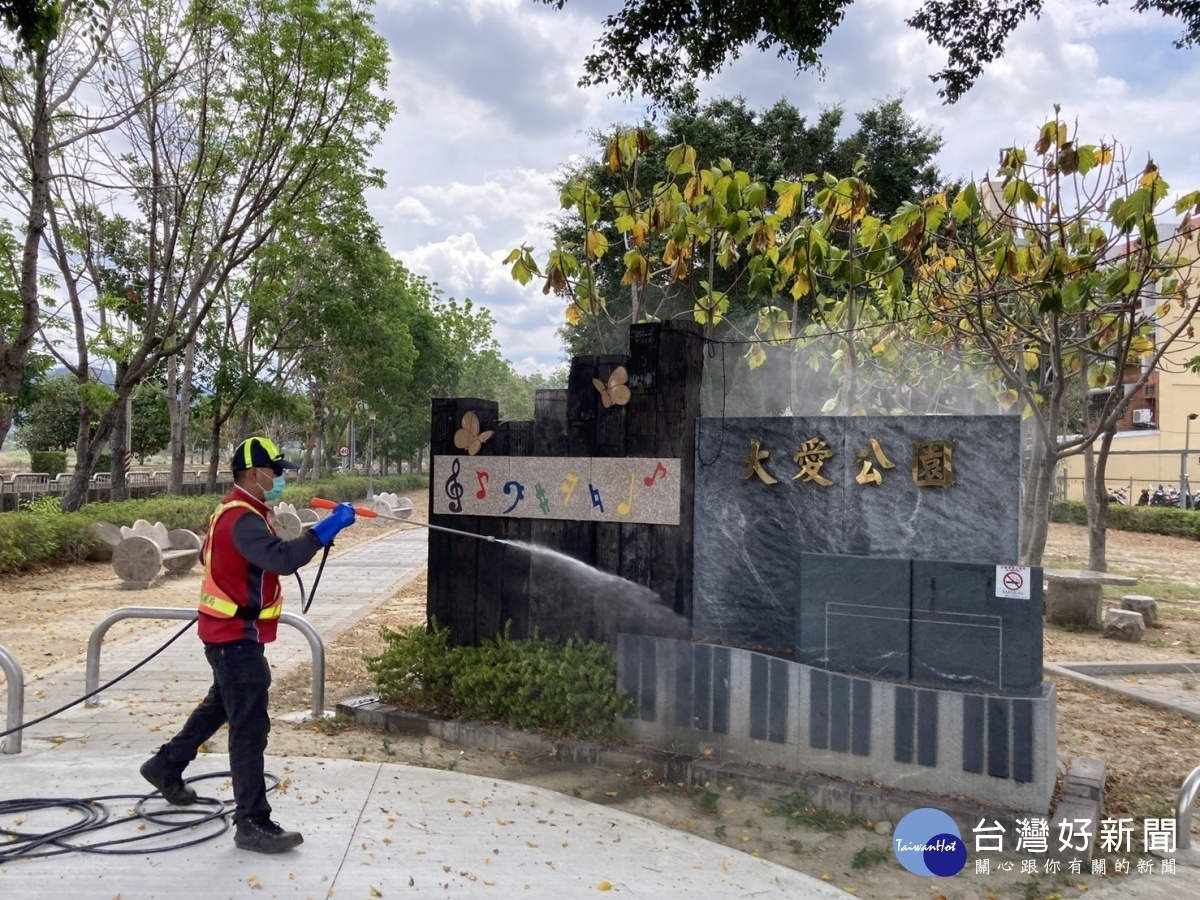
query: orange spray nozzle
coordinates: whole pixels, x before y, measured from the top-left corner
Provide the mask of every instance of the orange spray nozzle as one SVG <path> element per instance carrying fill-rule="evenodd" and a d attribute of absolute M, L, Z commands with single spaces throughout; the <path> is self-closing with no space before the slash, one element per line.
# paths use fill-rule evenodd
<path fill-rule="evenodd" d="M 314 508 L 332 509 L 339 505 L 336 502 L 320 498 L 313 498 L 310 502 L 310 506 Z M 378 517 L 378 513 L 370 509 L 358 507 L 354 507 L 355 515 L 367 518 L 373 518 Z"/>

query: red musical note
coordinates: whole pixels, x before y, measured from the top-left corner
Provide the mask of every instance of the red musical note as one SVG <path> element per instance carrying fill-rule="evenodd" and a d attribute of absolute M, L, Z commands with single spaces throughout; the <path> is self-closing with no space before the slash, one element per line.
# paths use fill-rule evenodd
<path fill-rule="evenodd" d="M 477 471 L 476 473 L 480 488 L 476 494 L 477 499 L 482 500 L 486 498 L 486 489 L 485 485 L 489 478 L 488 473 L 484 471 Z"/>
<path fill-rule="evenodd" d="M 656 481 L 660 476 L 664 478 L 669 474 L 661 462 L 658 462 L 654 471 L 651 477 L 647 477 L 643 479 L 644 483 L 647 487 L 653 486 Z"/>

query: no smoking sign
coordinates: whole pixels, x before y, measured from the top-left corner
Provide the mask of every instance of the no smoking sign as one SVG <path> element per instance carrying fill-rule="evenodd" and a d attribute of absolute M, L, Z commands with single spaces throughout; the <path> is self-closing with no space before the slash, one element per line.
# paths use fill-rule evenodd
<path fill-rule="evenodd" d="M 996 596 L 1001 598 L 1030 599 L 1030 567 L 1006 566 L 996 566 Z"/>

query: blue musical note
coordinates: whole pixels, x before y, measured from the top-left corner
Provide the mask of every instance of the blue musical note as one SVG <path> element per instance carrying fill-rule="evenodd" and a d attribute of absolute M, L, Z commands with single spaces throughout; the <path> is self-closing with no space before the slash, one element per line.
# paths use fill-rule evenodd
<path fill-rule="evenodd" d="M 503 487 L 503 493 L 506 495 L 512 494 L 515 487 L 515 498 L 511 506 L 507 509 L 503 511 L 503 514 L 508 514 L 524 499 L 523 494 L 523 485 L 515 481 L 507 481 Z"/>

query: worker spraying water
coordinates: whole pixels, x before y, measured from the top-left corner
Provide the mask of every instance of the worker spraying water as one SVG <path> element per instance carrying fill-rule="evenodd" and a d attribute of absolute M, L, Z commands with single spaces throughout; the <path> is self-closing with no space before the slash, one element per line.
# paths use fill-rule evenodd
<path fill-rule="evenodd" d="M 204 550 L 204 577 L 199 604 L 199 634 L 214 676 L 211 688 L 177 735 L 141 766 L 141 774 L 174 806 L 196 803 L 197 793 L 183 781 L 183 772 L 202 746 L 222 725 L 229 724 L 229 757 L 236 808 L 234 814 L 236 847 L 256 852 L 278 854 L 303 842 L 301 833 L 283 829 L 271 819 L 264 773 L 264 754 L 270 729 L 267 694 L 272 678 L 263 647 L 275 639 L 283 598 L 278 576 L 293 574 L 332 542 L 338 532 L 356 520 L 351 504 L 332 504 L 331 514 L 293 541 L 279 539 L 269 522 L 266 501 L 278 498 L 284 487 L 283 470 L 298 469 L 265 437 L 251 437 L 234 450 L 232 464 L 235 485 L 211 518 Z"/>

